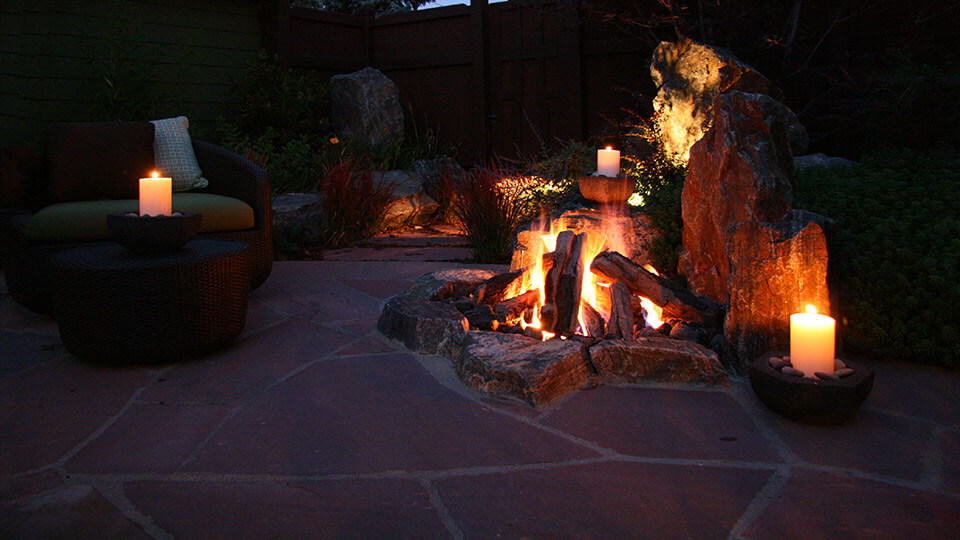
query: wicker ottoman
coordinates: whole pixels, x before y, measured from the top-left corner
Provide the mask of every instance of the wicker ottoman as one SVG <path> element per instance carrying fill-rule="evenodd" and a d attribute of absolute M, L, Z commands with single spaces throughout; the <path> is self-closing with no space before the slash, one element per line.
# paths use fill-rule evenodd
<path fill-rule="evenodd" d="M 62 341 L 69 352 L 85 360 L 113 363 L 148 363 L 174 361 L 184 357 L 210 352 L 231 343 L 244 328 L 248 300 L 250 263 L 247 243 L 216 240 L 194 240 L 179 250 L 153 254 L 138 254 L 115 244 L 73 249 L 56 254 L 50 260 L 53 282 L 53 305 Z"/>

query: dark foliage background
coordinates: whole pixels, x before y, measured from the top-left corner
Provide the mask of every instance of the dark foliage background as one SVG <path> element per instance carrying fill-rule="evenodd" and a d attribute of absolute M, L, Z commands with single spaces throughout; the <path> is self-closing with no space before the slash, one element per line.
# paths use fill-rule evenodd
<path fill-rule="evenodd" d="M 724 47 L 774 81 L 784 92 L 787 102 L 811 134 L 811 151 L 857 159 L 877 146 L 920 148 L 957 146 L 960 130 L 960 0 L 748 0 L 702 1 L 656 0 L 583 0 L 580 7 L 587 18 L 608 21 L 654 46 L 662 40 L 673 40 L 682 34 L 704 43 Z M 648 106 L 652 94 L 639 106 Z"/>

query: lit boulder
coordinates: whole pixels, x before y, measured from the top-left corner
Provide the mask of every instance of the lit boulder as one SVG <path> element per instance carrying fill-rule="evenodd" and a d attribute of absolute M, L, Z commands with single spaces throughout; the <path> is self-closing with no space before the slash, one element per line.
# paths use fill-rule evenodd
<path fill-rule="evenodd" d="M 653 101 L 657 126 L 661 132 L 665 152 L 669 158 L 678 163 L 687 163 L 692 146 L 709 130 L 713 117 L 712 108 L 716 95 L 734 91 L 764 94 L 783 101 L 782 93 L 766 77 L 725 50 L 700 43 L 688 38 L 682 38 L 676 42 L 661 42 L 653 54 L 650 69 L 652 80 L 659 90 Z M 795 115 L 790 111 L 790 140 L 793 152 L 798 155 L 805 150 L 809 140 L 805 130 Z"/>

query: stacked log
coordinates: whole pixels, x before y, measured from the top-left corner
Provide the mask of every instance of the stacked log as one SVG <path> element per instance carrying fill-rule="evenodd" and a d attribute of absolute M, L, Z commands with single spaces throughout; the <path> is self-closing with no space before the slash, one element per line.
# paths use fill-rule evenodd
<path fill-rule="evenodd" d="M 591 264 L 591 271 L 609 281 L 623 283 L 631 293 L 648 298 L 655 304 L 663 308 L 663 317 L 703 323 L 712 326 L 717 325 L 723 312 L 721 305 L 701 295 L 697 295 L 670 280 L 652 273 L 617 252 L 605 251 L 597 256 Z"/>

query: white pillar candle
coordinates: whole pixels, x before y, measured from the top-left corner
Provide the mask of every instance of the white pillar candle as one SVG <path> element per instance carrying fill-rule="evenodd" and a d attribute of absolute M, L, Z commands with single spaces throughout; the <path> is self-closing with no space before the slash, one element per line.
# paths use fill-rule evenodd
<path fill-rule="evenodd" d="M 155 170 L 150 178 L 141 178 L 139 181 L 139 214 L 142 216 L 171 215 L 172 211 L 172 183 L 171 178 L 160 177 Z"/>
<path fill-rule="evenodd" d="M 835 319 L 828 316 L 817 314 L 813 305 L 807 305 L 807 313 L 792 314 L 790 318 L 790 359 L 794 368 L 803 372 L 805 377 L 814 377 L 815 372 L 833 373 L 835 365 Z"/>
<path fill-rule="evenodd" d="M 608 146 L 607 148 L 598 150 L 597 159 L 597 171 L 599 175 L 614 178 L 619 177 L 620 167 L 620 150 L 614 150 Z"/>

